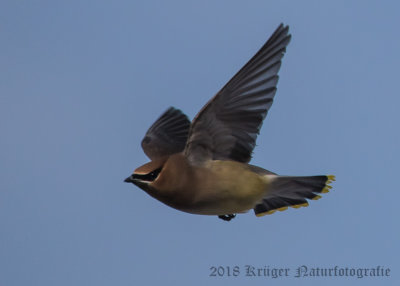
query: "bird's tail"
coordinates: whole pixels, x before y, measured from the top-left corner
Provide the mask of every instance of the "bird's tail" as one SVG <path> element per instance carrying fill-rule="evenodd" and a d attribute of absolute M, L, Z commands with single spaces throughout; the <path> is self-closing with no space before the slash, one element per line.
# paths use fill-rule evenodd
<path fill-rule="evenodd" d="M 336 180 L 333 175 L 323 176 L 285 176 L 265 175 L 270 182 L 270 184 L 267 196 L 261 202 L 255 206 L 254 211 L 257 217 L 288 209 L 288 207 L 298 208 L 308 206 L 308 202 L 307 199 L 313 200 L 317 200 L 321 198 L 319 194 L 328 192 L 331 188 L 329 184 Z"/>

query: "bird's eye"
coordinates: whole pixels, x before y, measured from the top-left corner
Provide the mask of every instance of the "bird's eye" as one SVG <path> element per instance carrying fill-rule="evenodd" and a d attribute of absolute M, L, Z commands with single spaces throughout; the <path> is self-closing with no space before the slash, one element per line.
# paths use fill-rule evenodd
<path fill-rule="evenodd" d="M 156 170 L 148 174 L 149 178 L 151 178 L 152 181 L 156 179 L 161 170 L 161 168 Z"/>
<path fill-rule="evenodd" d="M 159 168 L 147 174 L 135 174 L 133 175 L 135 179 L 136 178 L 145 181 L 151 182 L 155 180 L 158 176 L 162 169 L 162 167 Z"/>

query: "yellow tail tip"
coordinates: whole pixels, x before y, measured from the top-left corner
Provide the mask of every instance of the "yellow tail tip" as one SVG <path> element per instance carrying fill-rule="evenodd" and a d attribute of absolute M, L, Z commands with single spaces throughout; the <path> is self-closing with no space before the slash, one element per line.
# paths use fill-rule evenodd
<path fill-rule="evenodd" d="M 313 198 L 311 199 L 313 200 L 318 200 L 322 198 L 322 196 L 317 195 Z"/>
<path fill-rule="evenodd" d="M 286 206 L 282 207 L 265 212 L 260 213 L 256 214 L 257 217 L 261 217 L 266 215 L 270 215 L 276 212 L 277 211 L 283 211 L 287 210 L 289 206 Z M 290 207 L 297 209 L 301 207 L 305 207 L 309 206 L 308 202 L 304 203 L 290 206 Z M 314 200 L 316 200 L 322 197 L 320 196 L 317 195 L 317 196 L 312 199 Z"/>
<path fill-rule="evenodd" d="M 266 215 L 270 215 L 276 212 L 276 209 L 273 210 L 272 210 L 265 212 L 256 214 L 257 217 L 261 217 Z"/>
<path fill-rule="evenodd" d="M 323 193 L 328 193 L 329 192 L 329 188 L 326 187 L 328 186 L 324 187 L 322 191 L 320 192 Z"/>
<path fill-rule="evenodd" d="M 327 176 L 328 180 L 332 181 L 336 181 L 336 179 L 334 175 L 329 175 Z"/>
<path fill-rule="evenodd" d="M 294 205 L 290 206 L 293 208 L 297 208 L 295 209 L 302 207 L 306 207 L 310 205 L 306 202 L 307 203 L 297 204 L 299 205 Z"/>

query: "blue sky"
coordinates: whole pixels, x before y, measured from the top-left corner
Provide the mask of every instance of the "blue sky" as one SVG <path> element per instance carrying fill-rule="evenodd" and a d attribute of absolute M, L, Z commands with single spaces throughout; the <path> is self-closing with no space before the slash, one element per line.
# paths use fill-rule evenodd
<path fill-rule="evenodd" d="M 0 286 L 27 285 L 224 285 L 399 285 L 400 230 L 397 211 L 400 198 L 398 187 L 399 136 L 398 127 L 400 44 L 400 4 L 394 1 L 65 1 L 6 1 L 0 5 Z M 292 40 L 283 61 L 277 95 L 259 136 L 252 163 L 281 174 L 294 175 L 335 174 L 337 178 L 332 191 L 308 207 L 258 218 L 250 212 L 227 223 L 213 217 L 186 214 L 167 207 L 132 185 L 123 183 L 123 179 L 147 160 L 140 147 L 140 142 L 148 127 L 169 106 L 180 108 L 191 118 L 236 72 L 262 45 L 281 21 L 291 26 Z M 311 267 L 375 267 L 379 265 L 391 269 L 391 276 L 384 278 L 293 278 L 295 269 L 302 264 Z M 291 268 L 291 278 L 244 277 L 244 265 Z M 211 266 L 239 266 L 243 274 L 238 277 L 209 277 Z"/>

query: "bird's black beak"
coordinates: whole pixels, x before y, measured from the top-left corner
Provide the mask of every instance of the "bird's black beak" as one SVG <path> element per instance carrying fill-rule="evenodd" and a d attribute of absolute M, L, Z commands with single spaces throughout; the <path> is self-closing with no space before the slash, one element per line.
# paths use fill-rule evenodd
<path fill-rule="evenodd" d="M 129 183 L 134 183 L 134 178 L 133 180 L 132 176 L 129 177 L 124 180 L 124 182 Z"/>

